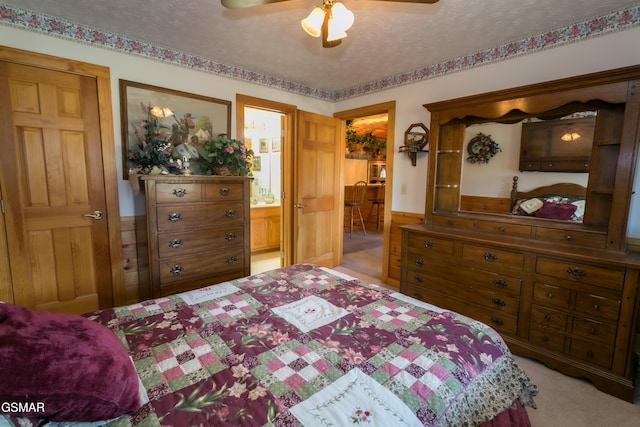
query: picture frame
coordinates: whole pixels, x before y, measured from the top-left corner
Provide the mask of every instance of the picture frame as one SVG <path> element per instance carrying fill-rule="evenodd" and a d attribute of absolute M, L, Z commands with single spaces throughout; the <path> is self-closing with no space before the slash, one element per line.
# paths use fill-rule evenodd
<path fill-rule="evenodd" d="M 261 157 L 259 156 L 253 156 L 252 160 L 253 162 L 252 168 L 254 172 L 262 171 L 261 170 Z"/>
<path fill-rule="evenodd" d="M 166 131 L 167 140 L 173 147 L 182 142 L 187 142 L 192 145 L 200 144 L 208 138 L 214 139 L 219 134 L 225 134 L 230 136 L 231 126 L 231 101 L 224 100 L 212 97 L 191 93 L 120 79 L 119 85 L 123 165 L 123 179 L 129 179 L 129 170 L 133 166 L 129 154 L 141 144 L 140 137 L 142 124 L 153 107 L 168 108 L 174 114 L 155 116 Z"/>
<path fill-rule="evenodd" d="M 259 141 L 259 152 L 262 153 L 268 153 L 269 151 L 269 146 L 268 139 L 266 138 L 261 138 Z"/>
<path fill-rule="evenodd" d="M 275 152 L 280 152 L 281 148 L 281 138 L 279 137 L 276 137 L 272 138 L 272 151 Z"/>

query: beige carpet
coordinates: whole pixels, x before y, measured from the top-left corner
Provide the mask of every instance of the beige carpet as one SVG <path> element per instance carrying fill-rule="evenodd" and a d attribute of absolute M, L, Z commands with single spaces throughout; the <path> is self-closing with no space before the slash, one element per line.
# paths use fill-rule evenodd
<path fill-rule="evenodd" d="M 539 388 L 539 394 L 535 398 L 537 409 L 527 408 L 528 413 L 533 427 L 640 427 L 640 403 L 637 397 L 635 405 L 598 391 L 589 381 L 567 376 L 546 367 L 541 363 L 531 359 L 515 356 L 516 360 Z"/>
<path fill-rule="evenodd" d="M 343 260 L 341 266 L 348 269 L 368 276 L 376 280 L 376 282 L 380 282 L 382 269 L 383 245 L 383 235 L 374 231 L 368 231 L 365 237 L 360 230 L 359 232 L 354 232 L 350 238 L 348 233 L 344 234 L 343 247 Z"/>

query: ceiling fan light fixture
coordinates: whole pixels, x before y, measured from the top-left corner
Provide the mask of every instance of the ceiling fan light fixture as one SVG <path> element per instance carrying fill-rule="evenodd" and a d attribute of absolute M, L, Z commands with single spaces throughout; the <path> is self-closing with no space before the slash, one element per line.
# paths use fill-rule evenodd
<path fill-rule="evenodd" d="M 566 142 L 571 142 L 575 141 L 581 137 L 582 136 L 578 133 L 574 131 L 573 132 L 569 131 L 567 132 L 566 132 L 561 136 L 561 140 L 565 141 Z"/>
<path fill-rule="evenodd" d="M 316 6 L 309 15 L 305 19 L 300 22 L 305 32 L 313 37 L 322 37 L 322 46 L 326 48 L 334 47 L 340 44 L 342 39 L 347 37 L 346 31 L 353 25 L 354 19 L 354 14 L 350 11 L 341 3 L 330 0 L 323 0 L 323 4 L 322 8 Z"/>
<path fill-rule="evenodd" d="M 306 33 L 313 37 L 320 37 L 322 25 L 325 18 L 325 12 L 319 7 L 315 7 L 312 11 L 308 16 L 308 17 L 301 21 L 302 27 Z"/>
<path fill-rule="evenodd" d="M 354 22 L 354 14 L 341 3 L 337 2 L 331 7 L 331 18 L 340 29 L 344 32 L 351 28 Z"/>
<path fill-rule="evenodd" d="M 327 23 L 326 40 L 330 42 L 333 41 L 340 40 L 347 37 L 347 35 L 344 29 L 342 24 L 339 20 L 334 17 L 330 16 Z"/>

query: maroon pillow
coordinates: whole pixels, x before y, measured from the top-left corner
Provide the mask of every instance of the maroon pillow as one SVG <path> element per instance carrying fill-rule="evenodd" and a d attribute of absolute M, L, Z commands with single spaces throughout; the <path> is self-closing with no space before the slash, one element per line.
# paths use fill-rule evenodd
<path fill-rule="evenodd" d="M 533 214 L 537 217 L 544 218 L 562 220 L 570 220 L 577 208 L 577 206 L 570 203 L 565 204 L 561 203 L 554 203 L 543 201 L 543 206 Z"/>
<path fill-rule="evenodd" d="M 12 412 L 7 415 L 43 418 L 54 421 L 96 421 L 114 418 L 136 411 L 140 405 L 138 394 L 139 380 L 132 362 L 119 338 L 109 329 L 84 317 L 66 314 L 34 311 L 24 307 L 0 303 L 0 402 L 16 403 L 11 410 L 22 407 L 25 412 Z M 17 406 L 17 402 L 30 404 Z"/>

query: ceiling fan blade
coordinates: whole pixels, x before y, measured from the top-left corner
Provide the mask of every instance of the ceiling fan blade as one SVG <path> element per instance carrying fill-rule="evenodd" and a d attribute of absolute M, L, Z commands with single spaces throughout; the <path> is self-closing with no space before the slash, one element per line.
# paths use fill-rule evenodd
<path fill-rule="evenodd" d="M 221 4 L 226 8 L 233 9 L 245 8 L 257 6 L 286 1 L 290 0 L 221 0 Z"/>

